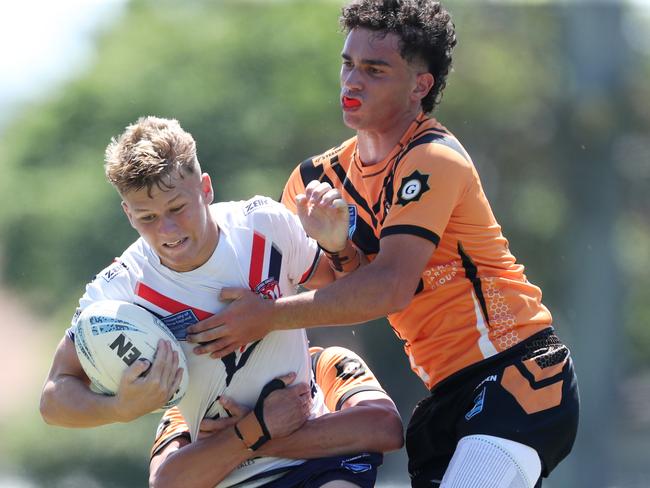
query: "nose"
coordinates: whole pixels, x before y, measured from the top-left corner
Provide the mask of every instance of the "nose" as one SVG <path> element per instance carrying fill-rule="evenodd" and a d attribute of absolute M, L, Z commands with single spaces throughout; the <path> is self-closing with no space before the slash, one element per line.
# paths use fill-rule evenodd
<path fill-rule="evenodd" d="M 362 89 L 362 84 L 361 77 L 359 71 L 356 67 L 350 67 L 342 66 L 341 71 L 341 86 L 346 89 L 350 91 L 358 91 Z"/>
<path fill-rule="evenodd" d="M 160 218 L 159 223 L 160 223 L 158 231 L 161 235 L 174 235 L 178 228 L 174 218 L 170 216 L 165 216 Z"/>

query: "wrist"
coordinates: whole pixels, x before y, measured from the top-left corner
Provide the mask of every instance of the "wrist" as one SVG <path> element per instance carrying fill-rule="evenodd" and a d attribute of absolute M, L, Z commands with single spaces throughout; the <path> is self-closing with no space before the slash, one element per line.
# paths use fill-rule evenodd
<path fill-rule="evenodd" d="M 335 272 L 346 273 L 356 270 L 361 265 L 361 257 L 357 249 L 349 239 L 346 242 L 345 247 L 339 251 L 332 251 L 325 248 L 319 244 L 320 249 L 322 250 L 328 260 L 330 266 Z"/>
<path fill-rule="evenodd" d="M 130 416 L 128 411 L 123 408 L 119 399 L 117 395 L 113 396 L 106 396 L 106 401 L 108 409 L 109 409 L 110 415 L 114 422 L 123 423 L 128 423 L 135 419 L 135 417 Z"/>

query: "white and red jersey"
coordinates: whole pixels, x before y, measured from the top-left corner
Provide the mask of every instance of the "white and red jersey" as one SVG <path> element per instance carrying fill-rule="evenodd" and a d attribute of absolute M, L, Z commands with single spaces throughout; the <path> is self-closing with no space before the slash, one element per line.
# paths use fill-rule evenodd
<path fill-rule="evenodd" d="M 209 260 L 199 268 L 188 272 L 177 272 L 163 266 L 152 248 L 141 237 L 88 285 L 73 320 L 73 326 L 80 311 L 92 302 L 105 299 L 129 301 L 143 307 L 158 316 L 181 342 L 186 356 L 190 377 L 189 388 L 179 407 L 189 427 L 192 440 L 196 439 L 200 422 L 205 417 L 228 416 L 216 400 L 223 394 L 242 404 L 253 407 L 263 386 L 273 378 L 292 372 L 297 372 L 296 382 L 312 382 L 308 343 L 304 329 L 272 332 L 263 339 L 221 359 L 213 359 L 206 355 L 196 355 L 191 351 L 197 345 L 186 342 L 186 327 L 214 314 L 228 304 L 218 300 L 221 287 L 244 287 L 256 291 L 265 298 L 272 299 L 296 293 L 297 286 L 306 280 L 318 262 L 319 250 L 316 242 L 307 237 L 298 219 L 282 205 L 268 198 L 257 196 L 247 201 L 218 203 L 211 207 L 213 217 L 220 228 L 218 245 Z M 279 469 L 302 461 L 264 457 L 247 461 L 217 486 L 226 487 L 239 483 L 258 473 Z M 320 390 L 314 386 L 313 417 L 327 412 Z"/>

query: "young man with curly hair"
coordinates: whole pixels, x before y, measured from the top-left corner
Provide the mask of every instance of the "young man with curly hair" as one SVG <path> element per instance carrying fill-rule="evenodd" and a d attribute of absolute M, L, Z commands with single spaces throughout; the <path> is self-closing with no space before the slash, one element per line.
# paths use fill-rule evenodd
<path fill-rule="evenodd" d="M 361 0 L 344 7 L 341 22 L 347 35 L 342 53 L 340 97 L 344 123 L 356 131 L 356 136 L 320 155 L 303 161 L 292 174 L 283 193 L 283 203 L 297 212 L 307 233 L 318 241 L 335 272 L 347 275 L 323 288 L 270 302 L 260 302 L 243 289 L 225 290 L 221 295 L 235 302 L 214 317 L 191 328 L 190 341 L 205 343 L 196 352 L 220 355 L 272 331 L 299 327 L 351 324 L 386 316 L 404 345 L 411 367 L 432 393 L 415 408 L 405 438 L 413 487 L 533 488 L 571 451 L 577 429 L 579 405 L 577 385 L 569 350 L 555 334 L 550 312 L 541 302 L 541 290 L 526 279 L 523 266 L 517 263 L 485 196 L 477 170 L 461 143 L 430 114 L 443 94 L 457 36 L 448 12 L 434 0 Z M 371 262 L 363 266 L 362 254 Z"/>

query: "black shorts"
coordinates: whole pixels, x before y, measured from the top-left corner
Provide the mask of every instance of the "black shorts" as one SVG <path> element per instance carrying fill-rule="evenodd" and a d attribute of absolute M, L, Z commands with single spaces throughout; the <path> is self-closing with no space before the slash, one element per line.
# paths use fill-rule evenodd
<path fill-rule="evenodd" d="M 547 329 L 494 357 L 465 369 L 440 383 L 431 390 L 431 395 L 420 402 L 415 409 L 406 432 L 406 446 L 409 459 L 409 471 L 413 487 L 433 487 L 431 480 L 441 480 L 460 439 L 469 435 L 483 434 L 505 438 L 533 447 L 539 455 L 542 462 L 542 474 L 544 478 L 571 451 L 578 427 L 579 403 L 577 382 L 568 348 L 560 342 L 551 329 Z"/>
<path fill-rule="evenodd" d="M 308 460 L 302 464 L 297 466 L 278 479 L 263 485 L 264 488 L 317 488 L 330 481 L 337 480 L 345 480 L 364 488 L 371 488 L 375 486 L 378 468 L 383 462 L 383 455 L 376 453 L 359 453 L 361 454 L 329 457 Z"/>

